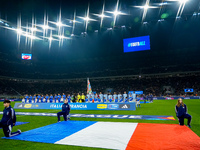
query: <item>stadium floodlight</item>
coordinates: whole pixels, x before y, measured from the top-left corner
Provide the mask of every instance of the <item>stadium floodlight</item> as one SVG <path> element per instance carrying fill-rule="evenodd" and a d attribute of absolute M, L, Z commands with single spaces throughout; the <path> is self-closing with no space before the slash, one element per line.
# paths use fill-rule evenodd
<path fill-rule="evenodd" d="M 149 8 L 149 4 L 148 6 L 147 4 L 143 6 L 144 9 L 148 9 Z"/>
<path fill-rule="evenodd" d="M 51 37 L 47 38 L 51 41 L 54 39 Z"/>
<path fill-rule="evenodd" d="M 66 38 L 62 35 L 61 35 L 57 37 L 61 38 L 60 39 Z"/>
<path fill-rule="evenodd" d="M 42 27 L 44 30 L 49 29 L 49 26 L 47 25 L 43 25 Z"/>
<path fill-rule="evenodd" d="M 61 23 L 60 21 L 55 24 L 60 27 L 63 26 L 62 21 Z"/>
<path fill-rule="evenodd" d="M 116 10 L 112 13 L 116 16 L 119 16 L 117 15 L 121 14 L 121 12 Z"/>
<path fill-rule="evenodd" d="M 37 28 L 30 28 L 31 31 L 37 31 Z"/>
<path fill-rule="evenodd" d="M 27 36 L 32 39 L 36 39 L 36 37 L 32 35 Z"/>
<path fill-rule="evenodd" d="M 105 16 L 103 13 L 98 16 L 101 17 L 103 19 Z"/>
<path fill-rule="evenodd" d="M 189 0 L 179 0 L 180 3 L 185 3 Z"/>
<path fill-rule="evenodd" d="M 16 30 L 18 34 L 22 34 L 23 30 L 22 32 L 22 29 L 19 28 L 17 29 Z"/>
<path fill-rule="evenodd" d="M 195 12 L 194 11 L 193 16 L 196 16 L 198 14 Z"/>
<path fill-rule="evenodd" d="M 86 20 L 84 21 L 88 21 L 91 20 L 88 16 L 82 19 Z"/>
<path fill-rule="evenodd" d="M 24 35 L 25 36 L 32 39 L 36 39 L 36 37 L 35 36 L 30 34 L 26 32 Z"/>

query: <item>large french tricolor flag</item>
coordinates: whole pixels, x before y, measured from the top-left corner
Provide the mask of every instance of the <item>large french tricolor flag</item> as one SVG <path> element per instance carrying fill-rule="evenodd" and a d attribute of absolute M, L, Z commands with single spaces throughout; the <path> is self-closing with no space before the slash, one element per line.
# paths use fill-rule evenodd
<path fill-rule="evenodd" d="M 163 149 L 185 149 L 200 150 L 200 139 L 192 130 L 185 126 L 181 126 L 176 124 L 161 124 L 139 123 L 115 122 L 106 122 L 84 121 L 69 121 L 65 122 L 61 122 L 53 124 L 39 128 L 24 132 L 20 135 L 6 139 L 13 139 L 30 141 L 39 142 L 59 144 L 67 145 L 82 146 L 94 148 L 99 148 L 127 150 L 134 150 L 143 149 L 147 150 L 150 149 L 154 150 Z"/>

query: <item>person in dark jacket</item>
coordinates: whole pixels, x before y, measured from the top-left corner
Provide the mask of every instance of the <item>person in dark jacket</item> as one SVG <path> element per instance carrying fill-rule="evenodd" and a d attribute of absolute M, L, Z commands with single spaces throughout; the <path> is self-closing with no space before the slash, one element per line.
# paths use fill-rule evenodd
<path fill-rule="evenodd" d="M 5 109 L 3 111 L 3 116 L 0 122 L 0 128 L 3 128 L 4 135 L 7 137 L 11 137 L 16 135 L 21 134 L 21 130 L 17 129 L 19 130 L 17 132 L 13 132 L 12 134 L 11 130 L 12 132 L 12 127 L 15 126 L 16 121 L 16 117 L 14 109 L 10 106 L 10 100 L 4 100 L 4 103 L 3 101 Z"/>
<path fill-rule="evenodd" d="M 69 106 L 68 101 L 69 100 L 65 99 L 64 104 L 62 106 L 62 111 L 57 113 L 58 122 L 60 122 L 60 116 L 63 115 L 64 120 L 67 121 L 68 120 L 68 116 L 70 111 L 70 104 Z"/>
<path fill-rule="evenodd" d="M 177 116 L 179 120 L 179 124 L 182 125 L 184 125 L 184 118 L 187 118 L 188 120 L 187 124 L 189 128 L 190 127 L 191 129 L 190 121 L 191 123 L 191 114 L 190 116 L 187 112 L 187 107 L 183 102 L 181 98 L 179 98 L 175 108 L 176 113 L 176 117 Z"/>

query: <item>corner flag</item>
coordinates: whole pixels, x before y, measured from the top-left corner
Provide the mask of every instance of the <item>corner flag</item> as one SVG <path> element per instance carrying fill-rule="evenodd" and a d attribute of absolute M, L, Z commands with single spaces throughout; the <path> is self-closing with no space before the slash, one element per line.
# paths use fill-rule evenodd
<path fill-rule="evenodd" d="M 90 83 L 89 78 L 87 78 L 87 94 L 92 94 L 92 91 Z"/>

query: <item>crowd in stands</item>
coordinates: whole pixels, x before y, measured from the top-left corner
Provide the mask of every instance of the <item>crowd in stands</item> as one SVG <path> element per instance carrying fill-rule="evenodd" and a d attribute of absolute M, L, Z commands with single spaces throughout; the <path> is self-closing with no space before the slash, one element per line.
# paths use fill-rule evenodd
<path fill-rule="evenodd" d="M 113 78 L 99 79 L 90 79 L 91 86 L 93 91 L 97 93 L 109 93 L 114 94 L 114 92 L 119 93 L 127 92 L 132 91 L 143 91 L 145 95 L 151 93 L 155 96 L 177 95 L 178 96 L 187 94 L 184 91 L 185 88 L 190 88 L 194 89 L 194 93 L 190 94 L 196 95 L 200 95 L 200 75 L 193 75 L 191 76 L 186 76 L 182 77 L 178 76 L 174 77 L 136 77 L 124 78 L 122 77 L 117 79 Z M 51 94 L 64 93 L 72 95 L 76 95 L 78 93 L 82 93 L 86 94 L 87 84 L 86 79 L 68 80 L 51 81 L 43 80 L 38 81 L 30 80 L 23 81 L 18 79 L 14 80 L 8 79 L 0 79 L 0 94 L 7 95 L 20 95 L 24 96 L 26 94 L 31 95 L 38 94 L 42 95 Z M 164 88 L 165 86 L 169 87 L 168 89 Z"/>

